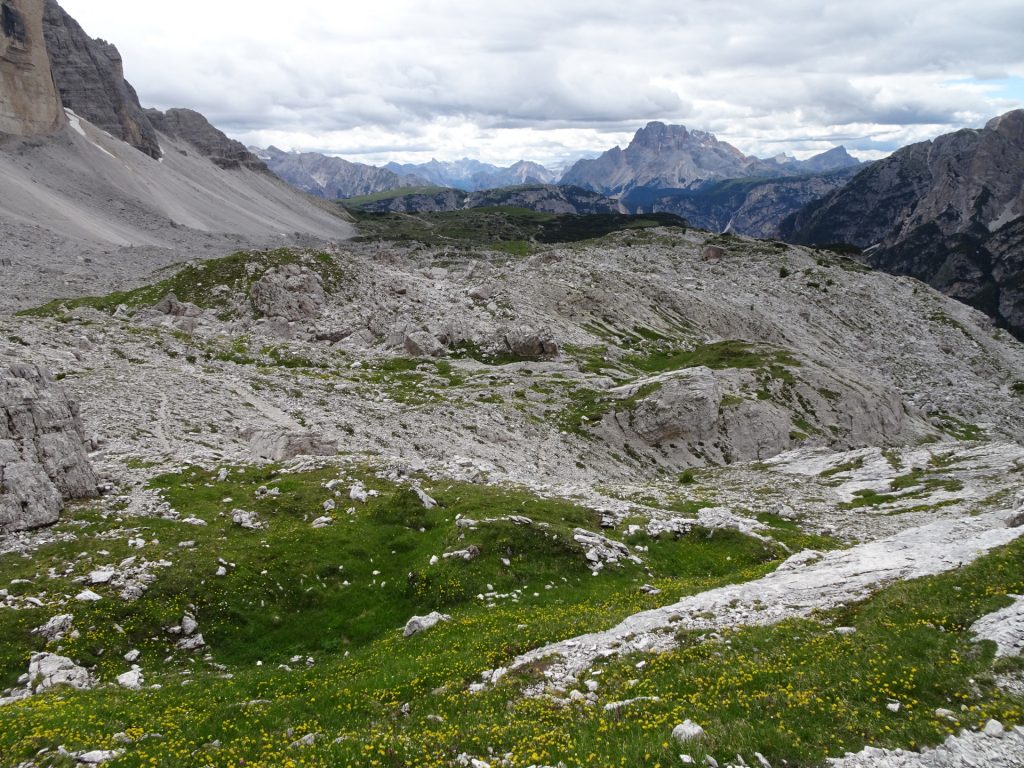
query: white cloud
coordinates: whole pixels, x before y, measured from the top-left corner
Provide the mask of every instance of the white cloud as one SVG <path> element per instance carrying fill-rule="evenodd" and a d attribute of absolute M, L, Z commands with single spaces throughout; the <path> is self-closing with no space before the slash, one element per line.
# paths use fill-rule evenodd
<path fill-rule="evenodd" d="M 374 162 L 470 156 L 505 164 L 524 157 L 552 164 L 627 142 L 634 129 L 654 119 L 713 131 L 751 154 L 809 153 L 841 142 L 871 157 L 908 142 L 969 125 L 1023 104 L 984 80 L 1024 77 L 1023 5 L 1015 0 L 863 0 L 859 3 L 822 3 L 818 0 L 644 0 L 520 0 L 515 3 L 468 3 L 463 0 L 383 0 L 370 4 L 248 1 L 63 0 L 64 7 L 92 34 L 115 42 L 124 56 L 127 75 L 147 105 L 197 108 L 224 130 L 246 142 L 333 152 Z"/>

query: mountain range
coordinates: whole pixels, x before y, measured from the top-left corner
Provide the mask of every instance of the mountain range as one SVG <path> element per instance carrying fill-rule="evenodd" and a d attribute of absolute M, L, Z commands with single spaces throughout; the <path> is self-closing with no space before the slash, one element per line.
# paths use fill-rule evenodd
<path fill-rule="evenodd" d="M 791 242 L 815 244 L 847 243 L 865 250 L 865 262 L 884 271 L 913 276 L 982 310 L 1019 335 L 1024 335 L 1024 109 L 996 117 L 980 130 L 967 129 L 906 147 L 861 171 L 851 181 L 787 219 L 782 226 L 782 235 Z"/>
<path fill-rule="evenodd" d="M 628 147 L 584 167 L 594 183 L 622 187 L 613 195 L 566 185 L 521 182 L 495 191 L 409 186 L 338 202 L 310 196 L 275 177 L 261 159 L 190 109 L 146 110 L 125 78 L 117 48 L 89 36 L 51 0 L 0 0 L 0 764 L 22 768 L 181 766 L 433 766 L 437 768 L 694 765 L 859 768 L 1020 767 L 1024 736 L 1024 344 L 992 324 L 1013 325 L 1023 230 L 1024 112 L 902 150 L 884 162 L 854 168 L 838 150 L 807 164 L 744 157 L 710 135 L 653 123 Z M 326 189 L 360 173 L 364 190 L 389 176 L 310 159 L 304 173 Z M 996 320 L 906 274 L 910 271 L 965 299 L 992 294 Z M 802 245 L 733 234 L 764 229 L 789 208 L 784 230 Z M 678 206 L 716 230 L 703 230 L 670 213 L 624 214 L 625 207 Z M 500 181 L 530 181 L 525 165 Z"/>

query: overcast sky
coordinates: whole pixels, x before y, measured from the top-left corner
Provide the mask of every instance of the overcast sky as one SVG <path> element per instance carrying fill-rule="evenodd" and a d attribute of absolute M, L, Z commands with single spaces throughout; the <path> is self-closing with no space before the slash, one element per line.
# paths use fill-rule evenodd
<path fill-rule="evenodd" d="M 1019 0 L 596 0 L 378 0 L 374 2 L 231 0 L 60 0 L 90 35 L 115 43 L 124 56 L 127 76 L 145 106 L 195 108 L 232 136 L 248 144 L 324 152 L 371 163 L 471 157 L 505 165 L 522 158 L 553 165 L 627 143 L 636 129 L 652 119 L 711 131 L 748 153 L 769 156 L 785 151 L 803 157 L 842 143 L 862 157 L 877 157 L 907 143 L 966 126 L 979 126 L 993 116 L 1024 105 L 1024 3 Z"/>

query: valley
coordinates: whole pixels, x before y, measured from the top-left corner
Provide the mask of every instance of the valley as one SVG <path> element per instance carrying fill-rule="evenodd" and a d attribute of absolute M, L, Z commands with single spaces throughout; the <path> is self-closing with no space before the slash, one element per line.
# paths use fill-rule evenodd
<path fill-rule="evenodd" d="M 0 765 L 5 768 L 306 767 L 568 768 L 701 765 L 710 768 L 1020 768 L 1024 742 L 1024 354 L 1014 313 L 1019 252 L 1021 110 L 863 164 L 839 145 L 806 158 L 749 156 L 709 132 L 650 120 L 627 144 L 555 172 L 525 160 L 506 167 L 468 159 L 368 166 L 325 154 L 245 147 L 192 108 L 144 109 L 114 45 L 92 37 L 53 0 L 0 0 Z"/>

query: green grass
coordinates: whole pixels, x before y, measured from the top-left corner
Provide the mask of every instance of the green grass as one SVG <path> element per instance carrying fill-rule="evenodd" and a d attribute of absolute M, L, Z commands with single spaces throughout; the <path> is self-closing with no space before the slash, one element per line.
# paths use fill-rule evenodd
<path fill-rule="evenodd" d="M 446 212 L 411 214 L 352 212 L 356 217 L 361 241 L 419 242 L 428 245 L 470 249 L 485 248 L 506 252 L 512 255 L 527 255 L 538 244 L 567 243 L 598 239 L 617 232 L 642 230 L 665 226 L 672 227 L 685 227 L 685 221 L 668 214 L 654 214 L 639 216 L 621 214 L 555 215 L 507 205 Z"/>
<path fill-rule="evenodd" d="M 168 562 L 141 600 L 127 604 L 100 585 L 101 603 L 73 606 L 80 638 L 64 640 L 62 651 L 110 681 L 127 667 L 122 654 L 138 647 L 148 683 L 160 683 L 164 689 L 131 693 L 110 688 L 44 696 L 0 710 L 0 753 L 29 757 L 44 748 L 94 749 L 110 746 L 113 733 L 161 732 L 163 738 L 137 744 L 111 766 L 167 764 L 201 752 L 212 765 L 311 765 L 360 764 L 355 744 L 325 745 L 300 759 L 288 751 L 286 731 L 347 730 L 373 741 L 376 728 L 390 721 L 402 701 L 415 701 L 417 714 L 425 714 L 432 690 L 444 686 L 458 699 L 464 682 L 532 647 L 616 622 L 633 612 L 658 605 L 660 599 L 639 592 L 639 585 L 652 580 L 667 592 L 661 600 L 764 574 L 785 556 L 783 549 L 732 533 L 648 539 L 647 566 L 609 567 L 595 578 L 571 532 L 579 526 L 599 531 L 599 514 L 564 501 L 542 499 L 520 490 L 447 483 L 427 487 L 441 506 L 427 511 L 412 493 L 365 472 L 353 473 L 381 494 L 349 516 L 346 481 L 334 526 L 316 531 L 309 526 L 331 494 L 322 485 L 339 474 L 333 469 L 301 474 L 279 473 L 270 468 L 235 468 L 223 484 L 209 471 L 194 469 L 155 478 L 152 484 L 179 513 L 207 521 L 201 528 L 156 518 L 131 521 L 131 528 L 82 506 L 62 526 L 78 538 L 44 547 L 31 558 L 0 557 L 3 580 L 32 579 L 33 584 L 10 587 L 14 594 L 37 594 L 40 577 L 52 593 L 79 591 L 76 579 L 101 564 L 115 564 L 130 556 Z M 26 668 L 28 655 L 43 643 L 28 630 L 45 622 L 51 610 L 0 612 L 0 675 L 7 686 Z M 194 611 L 213 657 L 209 663 L 175 648 L 164 628 L 176 624 L 186 610 Z M 420 638 L 402 640 L 399 631 L 411 614 L 448 611 L 456 620 Z M 522 514 L 539 523 L 530 527 L 500 520 L 469 530 L 455 526 L 457 516 L 481 519 Z M 268 527 L 250 532 L 230 523 L 233 508 L 256 511 Z M 474 544 L 482 551 L 474 561 L 444 560 L 431 567 L 430 557 Z M 295 655 L 315 657 L 316 667 L 287 673 L 276 669 Z M 519 596 L 488 605 L 477 596 L 490 592 Z M 138 535 L 149 542 L 142 550 L 129 549 L 127 539 Z M 249 710 L 238 707 L 255 698 L 272 702 Z M 279 496 L 257 496 L 260 485 L 279 489 Z M 214 576 L 220 558 L 229 564 L 227 577 Z M 217 740 L 224 745 L 207 753 L 204 745 Z M 185 539 L 196 541 L 194 549 L 177 547 Z M 196 687 L 181 687 L 182 679 L 195 679 Z M 50 566 L 58 576 L 39 577 Z"/>
<path fill-rule="evenodd" d="M 780 350 L 764 350 L 745 342 L 732 340 L 699 346 L 688 350 L 669 349 L 657 350 L 645 355 L 629 355 L 624 358 L 624 362 L 645 373 L 656 373 L 702 366 L 717 370 L 733 368 L 740 369 L 769 369 L 776 366 L 795 366 L 799 363 L 787 352 Z"/>
<path fill-rule="evenodd" d="M 977 727 L 993 717 L 1008 725 L 1022 721 L 1022 704 L 993 687 L 993 647 L 973 644 L 966 627 L 1024 589 L 1024 542 L 1019 541 L 971 565 L 937 577 L 892 586 L 862 603 L 804 620 L 722 632 L 724 642 L 701 642 L 697 633 L 680 635 L 681 647 L 669 653 L 606 659 L 586 679 L 599 680 L 598 707 L 562 706 L 521 696 L 521 684 L 536 679 L 542 667 L 518 673 L 480 694 L 467 693 L 466 684 L 529 648 L 608 625 L 658 601 L 637 591 L 642 578 L 666 590 L 661 601 L 763 573 L 782 555 L 734 532 L 635 540 L 646 544 L 653 575 L 627 569 L 591 577 L 561 533 L 596 520 L 592 511 L 514 491 L 445 483 L 429 489 L 445 506 L 424 511 L 404 492 L 364 475 L 382 496 L 334 529 L 313 532 L 303 520 L 324 496 L 319 484 L 337 472 L 271 476 L 267 470 L 235 470 L 226 485 L 212 483 L 212 474 L 192 470 L 157 480 L 183 509 L 212 521 L 208 528 L 183 531 L 181 524 L 141 520 L 161 542 L 145 554 L 176 560 L 140 602 L 122 609 L 115 599 L 74 611 L 85 637 L 68 645 L 69 654 L 95 662 L 105 679 L 124 668 L 118 654 L 138 644 L 148 681 L 162 683 L 163 690 L 56 692 L 0 709 L 0 752 L 15 765 L 59 744 L 71 750 L 123 747 L 127 750 L 110 768 L 157 765 L 270 766 L 451 766 L 457 755 L 511 754 L 511 765 L 677 765 L 679 752 L 726 761 L 761 751 L 773 765 L 811 766 L 868 744 L 906 748 L 938 743 L 958 727 L 933 716 L 937 706 L 955 710 L 963 727 Z M 530 585 L 520 603 L 500 602 L 493 609 L 444 589 L 410 590 L 407 573 L 426 570 L 421 558 L 441 544 L 474 542 L 486 535 L 481 559 L 446 571 L 467 593 L 483 579 Z M 112 523 L 83 510 L 75 524 L 80 540 L 45 548 L 31 561 L 0 559 L 5 579 L 36 573 L 62 558 L 105 547 L 113 560 L 125 553 L 119 539 L 100 538 Z M 167 654 L 162 629 L 193 601 L 215 660 L 230 671 Z M 40 644 L 23 633 L 48 616 L 47 611 L 0 612 L 0 662 L 5 670 L 22 670 L 29 647 Z M 510 528 L 480 529 L 459 541 L 450 520 L 461 511 L 479 519 L 496 512 L 525 514 L 552 525 L 547 543 Z M 408 641 L 398 632 L 406 613 L 388 607 L 395 600 L 404 608 L 438 606 L 455 619 Z M 218 516 L 226 492 L 241 506 L 258 507 L 271 524 L 265 531 L 235 531 Z M 334 590 L 337 565 L 344 561 L 364 588 L 377 568 L 395 588 Z M 684 750 L 670 740 L 671 729 L 688 717 L 704 726 L 708 741 Z M 196 563 L 183 563 L 174 530 L 198 540 Z M 246 494 L 260 481 L 282 488 L 278 501 L 258 502 Z M 238 565 L 225 580 L 208 576 L 216 552 Z M 640 696 L 660 698 L 611 714 L 602 705 Z M 294 653 L 314 655 L 316 665 L 277 669 Z M 505 575 L 493 547 L 511 548 L 512 575 Z M 288 745 L 307 733 L 321 734 L 314 747 L 294 749 Z M 792 522 L 767 518 L 773 529 L 802 535 Z M 111 739 L 119 731 L 137 741 L 125 747 Z M 273 608 L 253 608 L 247 601 L 274 599 Z M 856 627 L 852 637 L 833 634 L 835 626 Z M 898 714 L 887 711 L 889 699 L 902 703 Z M 129 637 L 110 630 L 119 621 Z M 529 547 L 520 566 L 516 549 Z"/>
<path fill-rule="evenodd" d="M 343 204 L 346 208 L 357 209 L 363 206 L 377 202 L 388 201 L 408 196 L 429 195 L 434 195 L 451 191 L 456 191 L 449 188 L 437 186 L 422 186 L 420 187 L 405 187 L 384 191 L 369 195 L 359 196 L 344 199 Z"/>
<path fill-rule="evenodd" d="M 313 254 L 293 249 L 280 249 L 266 252 L 240 252 L 221 259 L 188 263 L 163 280 L 131 291 L 115 292 L 105 296 L 55 300 L 43 306 L 18 312 L 19 316 L 42 317 L 58 316 L 66 310 L 87 307 L 111 314 L 122 304 L 130 311 L 154 305 L 172 291 L 180 301 L 192 303 L 204 309 L 216 310 L 224 320 L 233 316 L 233 295 L 239 293 L 247 297 L 253 284 L 269 269 L 290 264 L 302 263 L 319 274 L 328 293 L 337 290 L 342 283 L 343 271 L 342 266 L 326 253 Z"/>

